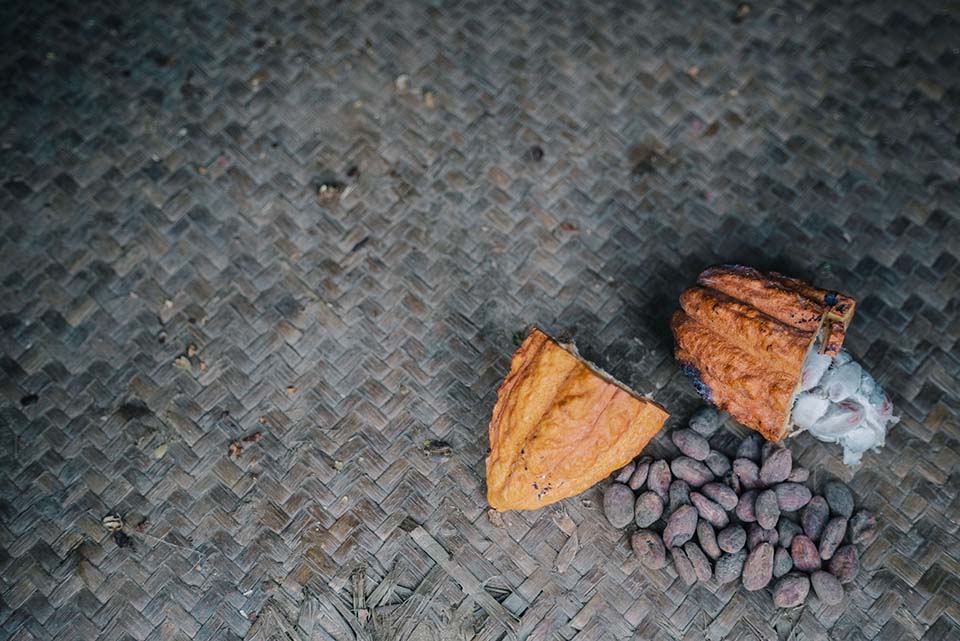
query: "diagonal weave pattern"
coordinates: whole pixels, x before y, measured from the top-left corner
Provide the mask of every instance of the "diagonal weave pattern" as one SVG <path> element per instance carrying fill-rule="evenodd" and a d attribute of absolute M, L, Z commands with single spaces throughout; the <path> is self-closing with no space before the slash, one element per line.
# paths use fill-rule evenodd
<path fill-rule="evenodd" d="M 817 0 L 741 8 L 728 2 L 376 2 L 60 2 L 4 3 L 0 9 L 0 342 L 0 639 L 235 639 L 293 632 L 307 639 L 372 638 L 356 617 L 368 601 L 396 608 L 404 636 L 500 639 L 508 628 L 528 639 L 944 639 L 960 637 L 960 350 L 960 10 L 935 2 L 834 3 Z M 860 304 L 846 344 L 891 394 L 903 421 L 855 474 L 840 464 L 838 451 L 801 436 L 791 445 L 801 464 L 850 481 L 861 504 L 878 512 L 881 530 L 843 604 L 772 612 L 769 593 L 709 584 L 686 589 L 672 570 L 645 573 L 600 513 L 597 488 L 562 503 L 569 520 L 548 510 L 487 517 L 483 481 L 487 420 L 518 333 L 530 322 L 575 338 L 584 355 L 671 410 L 670 428 L 699 404 L 672 358 L 668 322 L 679 293 L 705 265 L 744 261 L 855 294 Z M 112 510 L 124 516 L 133 547 L 118 547 L 99 521 Z M 572 531 L 580 546 L 563 574 L 554 565 Z M 423 451 L 427 439 L 449 442 L 452 456 Z M 342 182 L 340 198 L 318 197 L 318 186 Z"/>

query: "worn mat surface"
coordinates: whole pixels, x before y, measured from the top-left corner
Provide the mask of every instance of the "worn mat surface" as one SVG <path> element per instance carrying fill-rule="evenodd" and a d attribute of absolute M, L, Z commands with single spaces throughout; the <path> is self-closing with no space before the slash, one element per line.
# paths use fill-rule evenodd
<path fill-rule="evenodd" d="M 0 639 L 614 639 L 960 639 L 960 388 L 960 184 L 960 11 L 941 2 L 731 4 L 727 2 L 210 2 L 4 2 L 0 14 L 0 348 Z M 487 516 L 482 472 L 489 414 L 518 335 L 530 322 L 575 339 L 587 357 L 672 410 L 668 428 L 682 424 L 699 403 L 671 357 L 667 321 L 681 290 L 704 267 L 721 261 L 779 269 L 852 294 L 861 302 L 846 344 L 889 391 L 903 417 L 880 454 L 870 454 L 856 473 L 841 466 L 839 451 L 801 436 L 791 446 L 803 465 L 850 481 L 861 504 L 879 512 L 881 530 L 843 604 L 775 612 L 769 590 L 749 594 L 736 585 L 684 587 L 672 570 L 645 573 L 599 511 L 598 487 L 554 510 Z M 100 521 L 110 511 L 122 515 L 130 545 L 120 546 Z"/>

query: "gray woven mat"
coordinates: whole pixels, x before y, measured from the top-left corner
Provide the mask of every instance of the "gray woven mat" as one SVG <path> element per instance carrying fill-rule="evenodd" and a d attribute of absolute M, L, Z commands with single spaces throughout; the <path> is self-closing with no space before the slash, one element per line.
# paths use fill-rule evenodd
<path fill-rule="evenodd" d="M 590 639 L 948 639 L 960 637 L 960 388 L 960 267 L 960 12 L 935 2 L 840 5 L 847 3 L 605 2 L 97 2 L 67 0 L 0 7 L 0 350 L 0 637 L 7 639 Z M 575 338 L 587 357 L 671 409 L 678 426 L 699 403 L 671 358 L 667 321 L 680 291 L 706 264 L 735 261 L 779 269 L 853 294 L 861 301 L 847 344 L 890 392 L 904 420 L 855 474 L 840 464 L 838 451 L 801 436 L 791 447 L 804 465 L 851 481 L 860 503 L 880 513 L 881 534 L 864 555 L 864 569 L 841 606 L 773 612 L 769 593 L 706 584 L 687 590 L 671 570 L 646 574 L 628 552 L 627 535 L 603 521 L 595 488 L 553 510 L 487 517 L 483 479 L 487 420 L 517 334 L 530 322 Z M 131 545 L 120 548 L 100 521 L 109 511 L 123 515 Z"/>

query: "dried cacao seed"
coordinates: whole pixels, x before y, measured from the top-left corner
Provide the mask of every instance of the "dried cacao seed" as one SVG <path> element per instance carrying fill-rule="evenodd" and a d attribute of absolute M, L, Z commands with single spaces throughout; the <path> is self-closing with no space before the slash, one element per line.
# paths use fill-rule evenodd
<path fill-rule="evenodd" d="M 697 510 L 693 506 L 687 505 L 679 508 L 671 514 L 667 522 L 663 535 L 664 542 L 667 547 L 672 548 L 679 547 L 691 539 L 696 529 L 698 518 Z"/>
<path fill-rule="evenodd" d="M 740 550 L 736 552 L 723 554 L 716 562 L 714 574 L 718 583 L 723 584 L 729 583 L 735 580 L 741 576 L 747 555 L 746 550 Z"/>
<path fill-rule="evenodd" d="M 756 548 L 760 543 L 767 542 L 774 546 L 778 543 L 779 537 L 776 529 L 767 529 L 763 528 L 756 523 L 751 523 L 747 529 L 747 545 L 749 550 Z"/>
<path fill-rule="evenodd" d="M 798 535 L 793 538 L 790 550 L 793 563 L 795 568 L 804 572 L 810 572 L 821 569 L 821 560 L 817 549 L 815 545 L 809 537 L 805 535 Z"/>
<path fill-rule="evenodd" d="M 714 477 L 711 471 L 701 462 L 686 456 L 680 456 L 671 463 L 671 468 L 673 475 L 685 481 L 692 487 L 699 487 L 708 482 L 712 481 Z"/>
<path fill-rule="evenodd" d="M 777 527 L 780 545 L 789 548 L 795 535 L 802 534 L 803 531 L 799 524 L 787 518 L 781 518 L 778 523 Z"/>
<path fill-rule="evenodd" d="M 756 521 L 755 504 L 757 493 L 755 490 L 748 490 L 741 495 L 735 510 L 736 515 L 740 521 L 747 523 Z"/>
<path fill-rule="evenodd" d="M 654 532 L 647 530 L 639 530 L 631 536 L 631 547 L 641 563 L 647 568 L 655 570 L 662 569 L 667 565 L 666 550 L 660 537 Z"/>
<path fill-rule="evenodd" d="M 646 481 L 652 460 L 648 457 L 644 457 L 639 460 L 633 473 L 627 483 L 628 487 L 633 490 L 638 490 Z"/>
<path fill-rule="evenodd" d="M 761 460 L 761 451 L 764 440 L 760 434 L 753 432 L 744 437 L 738 447 L 736 454 L 737 458 L 743 458 L 748 459 L 758 464 Z"/>
<path fill-rule="evenodd" d="M 714 561 L 721 555 L 721 551 L 717 542 L 716 534 L 712 525 L 701 518 L 697 525 L 697 538 L 704 553 Z"/>
<path fill-rule="evenodd" d="M 739 500 L 735 491 L 726 485 L 715 482 L 711 482 L 702 486 L 701 491 L 703 494 L 718 504 L 725 510 L 729 511 L 734 510 Z"/>
<path fill-rule="evenodd" d="M 708 438 L 714 434 L 719 428 L 721 423 L 719 412 L 713 407 L 707 406 L 696 411 L 690 420 L 689 427 L 701 435 Z"/>
<path fill-rule="evenodd" d="M 843 588 L 839 580 L 830 573 L 823 571 L 817 571 L 812 573 L 810 580 L 816 595 L 824 604 L 830 606 L 839 604 L 843 600 L 844 594 Z"/>
<path fill-rule="evenodd" d="M 774 576 L 778 578 L 787 574 L 793 569 L 793 563 L 789 551 L 783 547 L 777 547 L 774 558 L 774 568 L 773 572 Z"/>
<path fill-rule="evenodd" d="M 711 450 L 704 462 L 716 477 L 724 477 L 732 468 L 729 458 L 721 453 L 714 450 Z"/>
<path fill-rule="evenodd" d="M 647 484 L 648 489 L 656 493 L 666 505 L 668 499 L 668 492 L 670 483 L 672 479 L 669 466 L 667 462 L 663 460 L 656 460 L 651 463 L 648 471 Z"/>
<path fill-rule="evenodd" d="M 710 447 L 708 441 L 701 435 L 690 429 L 676 429 L 671 432 L 671 439 L 681 453 L 695 460 L 702 461 L 706 459 L 710 451 Z"/>
<path fill-rule="evenodd" d="M 760 469 L 759 475 L 761 483 L 765 486 L 770 486 L 785 481 L 789 476 L 792 469 L 792 456 L 790 450 L 782 447 L 778 447 L 773 450 L 763 463 Z"/>
<path fill-rule="evenodd" d="M 681 506 L 690 504 L 690 489 L 688 484 L 684 481 L 680 479 L 676 479 L 671 482 L 669 489 L 669 504 L 668 513 L 672 513 Z"/>
<path fill-rule="evenodd" d="M 780 511 L 776 493 L 772 490 L 764 490 L 758 494 L 755 503 L 755 514 L 757 522 L 762 528 L 771 529 L 775 528 L 780 516 Z"/>
<path fill-rule="evenodd" d="M 636 500 L 634 512 L 635 512 L 635 521 L 638 527 L 644 528 L 648 527 L 657 521 L 663 515 L 663 504 L 660 498 L 653 491 L 648 491 L 641 494 Z"/>
<path fill-rule="evenodd" d="M 743 584 L 745 589 L 749 591 L 757 591 L 767 586 L 772 578 L 774 553 L 773 548 L 769 543 L 761 543 L 758 547 L 751 551 L 748 556 L 743 568 Z"/>
<path fill-rule="evenodd" d="M 698 580 L 702 582 L 708 582 L 712 577 L 712 568 L 710 562 L 704 553 L 695 542 L 691 541 L 685 544 L 683 548 L 696 573 Z"/>
<path fill-rule="evenodd" d="M 803 467 L 794 467 L 787 478 L 788 482 L 804 483 L 808 480 L 810 475 L 809 470 Z"/>
<path fill-rule="evenodd" d="M 844 483 L 837 481 L 825 483 L 824 494 L 831 511 L 835 514 L 842 516 L 849 519 L 852 516 L 854 508 L 854 501 L 852 493 L 849 487 Z"/>
<path fill-rule="evenodd" d="M 804 603 L 810 589 L 810 581 L 807 576 L 797 573 L 786 575 L 778 580 L 773 589 L 773 601 L 775 606 L 779 608 L 789 608 L 796 607 Z"/>
<path fill-rule="evenodd" d="M 623 528 L 634 520 L 634 496 L 632 491 L 625 485 L 618 483 L 613 483 L 604 491 L 603 504 L 604 513 L 611 525 L 616 528 Z"/>
<path fill-rule="evenodd" d="M 846 518 L 841 516 L 832 518 L 828 521 L 821 535 L 819 546 L 819 553 L 822 560 L 826 561 L 830 559 L 843 541 L 847 528 L 848 522 Z"/>
<path fill-rule="evenodd" d="M 761 485 L 759 478 L 759 468 L 755 462 L 746 458 L 738 458 L 733 461 L 732 468 L 734 472 L 737 476 L 743 488 L 748 490 L 759 488 Z"/>
<path fill-rule="evenodd" d="M 875 539 L 877 532 L 877 524 L 875 514 L 866 510 L 861 510 L 852 516 L 849 523 L 849 527 L 850 541 L 855 544 L 869 545 Z"/>
<path fill-rule="evenodd" d="M 701 518 L 705 519 L 717 528 L 725 528 L 729 523 L 729 517 L 720 505 L 702 495 L 698 492 L 690 492 L 690 499 L 691 502 L 697 510 Z"/>
<path fill-rule="evenodd" d="M 806 486 L 799 483 L 791 482 L 785 482 L 777 485 L 773 488 L 776 493 L 779 507 L 782 512 L 794 512 L 801 509 L 808 504 L 811 499 L 812 495 L 811 491 Z"/>
<path fill-rule="evenodd" d="M 814 542 L 818 541 L 829 517 L 829 508 L 825 499 L 820 496 L 814 496 L 804 508 L 801 514 L 801 524 L 806 535 Z"/>
<path fill-rule="evenodd" d="M 692 564 L 684 552 L 680 547 L 673 547 L 670 551 L 672 556 L 675 568 L 682 581 L 688 586 L 694 585 L 697 580 L 697 574 Z"/>
<path fill-rule="evenodd" d="M 844 585 L 853 581 L 858 573 L 860 568 L 859 556 L 856 547 L 852 545 L 845 545 L 838 549 L 830 560 L 828 566 L 829 571 Z"/>
<path fill-rule="evenodd" d="M 615 482 L 626 484 L 629 480 L 636 468 L 636 464 L 632 461 L 631 461 L 617 472 L 615 478 Z"/>
<path fill-rule="evenodd" d="M 720 549 L 727 553 L 736 553 L 743 549 L 746 543 L 747 537 L 746 530 L 740 525 L 732 525 L 720 531 L 717 535 L 717 542 Z"/>

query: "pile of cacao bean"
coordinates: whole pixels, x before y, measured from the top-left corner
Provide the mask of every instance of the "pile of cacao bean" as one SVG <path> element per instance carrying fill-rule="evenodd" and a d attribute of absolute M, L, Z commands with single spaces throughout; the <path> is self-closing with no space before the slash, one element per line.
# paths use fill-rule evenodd
<path fill-rule="evenodd" d="M 633 523 L 639 528 L 631 537 L 631 548 L 645 567 L 655 571 L 668 566 L 668 556 L 680 578 L 688 585 L 715 579 L 720 585 L 740 579 L 747 591 L 759 591 L 773 582 L 773 603 L 780 608 L 796 607 L 804 603 L 812 587 L 819 601 L 830 606 L 843 601 L 843 585 L 853 581 L 860 567 L 857 545 L 869 544 L 876 535 L 876 517 L 865 509 L 855 512 L 852 491 L 840 481 L 826 482 L 821 495 L 814 495 L 807 486 L 809 470 L 793 465 L 790 450 L 752 433 L 739 442 L 734 460 L 712 448 L 709 440 L 722 425 L 718 411 L 708 406 L 694 414 L 688 428 L 672 430 L 670 438 L 682 455 L 670 461 L 642 457 L 616 472 L 615 481 L 604 490 L 603 508 L 612 526 L 622 529 Z"/>

